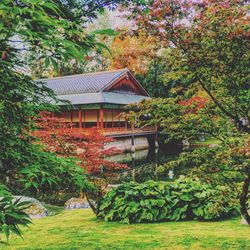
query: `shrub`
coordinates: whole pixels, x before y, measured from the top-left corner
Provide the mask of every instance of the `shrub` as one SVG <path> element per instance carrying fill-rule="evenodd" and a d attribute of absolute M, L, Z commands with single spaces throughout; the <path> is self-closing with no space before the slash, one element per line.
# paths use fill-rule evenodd
<path fill-rule="evenodd" d="M 221 186 L 212 187 L 210 184 L 202 183 L 198 178 L 194 179 L 180 177 L 179 179 L 173 182 L 158 182 L 150 181 L 143 183 L 125 183 L 114 189 L 107 194 L 102 201 L 98 217 L 102 218 L 106 221 L 120 221 L 124 223 L 154 222 L 168 220 L 172 221 L 197 219 L 200 220 L 214 220 L 223 219 L 235 215 L 238 209 L 233 195 L 228 188 Z"/>
<path fill-rule="evenodd" d="M 27 202 L 20 202 L 19 198 L 16 201 L 13 197 L 7 190 L 3 185 L 0 185 L 0 241 L 1 239 L 1 234 L 4 234 L 7 239 L 8 240 L 11 233 L 18 234 L 16 235 L 22 236 L 22 233 L 19 227 L 20 225 L 25 226 L 26 226 L 31 222 L 30 218 L 23 210 L 29 206 L 30 204 Z"/>
<path fill-rule="evenodd" d="M 62 191 L 65 193 L 78 193 L 92 188 L 92 186 L 88 180 L 87 181 L 86 171 L 82 168 L 78 166 L 76 160 L 68 158 L 58 157 L 53 153 L 36 150 L 34 150 L 31 163 L 29 164 L 20 171 L 18 176 L 23 188 L 27 194 L 34 196 L 40 197 L 44 197 L 50 195 L 55 195 Z"/>

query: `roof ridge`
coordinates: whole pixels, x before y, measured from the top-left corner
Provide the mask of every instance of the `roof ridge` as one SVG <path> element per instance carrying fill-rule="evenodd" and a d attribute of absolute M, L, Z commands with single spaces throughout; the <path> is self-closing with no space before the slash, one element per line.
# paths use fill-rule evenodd
<path fill-rule="evenodd" d="M 103 71 L 91 72 L 79 74 L 70 75 L 57 77 L 47 78 L 37 79 L 36 81 L 52 80 L 54 80 L 66 78 L 72 78 L 80 76 L 91 75 L 96 75 L 105 73 L 109 73 L 123 71 L 128 71 L 128 68 L 122 68 L 124 69 L 108 70 Z"/>

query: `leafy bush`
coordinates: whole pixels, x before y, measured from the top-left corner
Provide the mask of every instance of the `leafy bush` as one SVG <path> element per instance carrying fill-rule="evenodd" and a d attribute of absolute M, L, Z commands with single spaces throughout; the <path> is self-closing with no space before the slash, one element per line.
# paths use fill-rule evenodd
<path fill-rule="evenodd" d="M 59 157 L 52 153 L 36 150 L 34 150 L 31 163 L 22 169 L 19 173 L 19 180 L 26 192 L 31 195 L 38 196 L 52 195 L 62 191 L 64 192 L 73 193 L 78 192 L 78 193 L 87 189 L 91 189 L 91 185 L 88 181 L 85 172 L 83 168 L 79 167 L 74 159 L 66 158 Z"/>
<path fill-rule="evenodd" d="M 235 141 L 235 147 L 232 142 L 228 145 L 224 145 L 222 144 L 218 147 L 198 147 L 193 150 L 180 153 L 178 157 L 164 164 L 157 167 L 157 173 L 159 174 L 166 175 L 170 169 L 174 169 L 176 175 L 194 176 L 198 176 L 202 180 L 215 184 L 220 185 L 227 185 L 234 189 L 238 189 L 238 184 L 242 185 L 245 177 L 244 170 L 249 164 L 247 155 L 237 153 L 239 147 L 246 148 L 240 144 L 244 143 L 242 139 L 241 143 L 239 141 Z"/>
<path fill-rule="evenodd" d="M 185 219 L 188 220 L 196 219 L 201 220 L 216 220 L 221 219 L 235 215 L 238 209 L 233 195 L 229 189 L 223 186 L 212 187 L 210 184 L 202 183 L 198 178 L 194 179 L 180 177 L 179 179 L 173 182 L 159 182 L 149 181 L 141 184 L 137 183 L 125 183 L 114 189 L 107 194 L 102 201 L 98 216 L 106 221 L 119 221 L 126 223 L 153 222 L 167 220 L 172 220 L 176 221 Z"/>
<path fill-rule="evenodd" d="M 0 234 L 4 234 L 7 239 L 8 240 L 11 233 L 17 234 L 18 235 L 22 237 L 22 233 L 19 227 L 20 225 L 25 226 L 26 226 L 31 222 L 30 218 L 23 210 L 29 206 L 30 204 L 27 202 L 20 202 L 19 198 L 16 201 L 13 197 L 7 190 L 3 185 L 0 185 Z M 0 240 L 1 240 L 1 236 L 0 235 Z"/>

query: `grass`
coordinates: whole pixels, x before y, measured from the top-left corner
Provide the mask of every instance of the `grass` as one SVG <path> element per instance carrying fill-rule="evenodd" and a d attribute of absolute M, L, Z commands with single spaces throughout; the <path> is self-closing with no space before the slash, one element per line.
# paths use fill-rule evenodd
<path fill-rule="evenodd" d="M 204 141 L 196 140 L 190 142 L 192 146 L 193 145 L 203 145 L 205 146 L 213 144 L 221 144 L 221 141 L 217 139 L 208 139 Z"/>
<path fill-rule="evenodd" d="M 229 220 L 221 222 L 198 222 L 194 221 L 188 222 L 170 222 L 147 224 L 139 224 L 127 225 L 114 222 L 104 222 L 96 220 L 94 215 L 90 209 L 85 210 L 57 211 L 58 213 L 54 215 L 40 219 L 35 219 L 33 224 L 30 229 L 24 229 L 24 240 L 15 236 L 11 238 L 9 246 L 2 246 L 2 249 L 26 249 L 30 250 L 49 249 L 67 250 L 80 249 L 97 249 L 95 250 L 112 249 L 144 249 L 172 249 L 176 250 L 181 249 L 238 249 L 242 250 L 246 249 L 250 249 L 250 227 L 239 224 L 239 219 Z"/>
<path fill-rule="evenodd" d="M 212 144 L 216 144 L 219 145 L 223 142 L 218 139 L 212 138 L 206 138 L 206 140 L 205 141 L 195 140 L 194 140 L 190 142 L 192 146 L 193 145 L 201 145 L 208 146 Z M 232 142 L 234 142 L 236 138 L 232 137 L 229 137 L 229 141 Z"/>

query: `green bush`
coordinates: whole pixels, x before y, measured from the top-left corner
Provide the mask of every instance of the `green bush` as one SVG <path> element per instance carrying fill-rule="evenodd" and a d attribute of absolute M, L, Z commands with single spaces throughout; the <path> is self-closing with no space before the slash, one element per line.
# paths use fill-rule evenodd
<path fill-rule="evenodd" d="M 27 195 L 31 195 L 40 198 L 44 198 L 47 196 L 51 196 L 56 195 L 61 192 L 68 193 L 78 193 L 92 188 L 92 186 L 87 179 L 86 173 L 84 169 L 80 167 L 76 164 L 76 160 L 68 158 L 59 157 L 52 153 L 36 150 L 34 150 L 32 158 L 32 162 L 25 167 L 20 171 L 18 175 L 19 181 Z"/>
<path fill-rule="evenodd" d="M 202 220 L 217 220 L 226 218 L 234 215 L 238 212 L 237 203 L 233 194 L 228 188 L 221 186 L 212 187 L 210 184 L 202 183 L 198 178 L 194 179 L 180 177 L 179 179 L 173 182 L 158 182 L 150 181 L 143 183 L 125 183 L 114 189 L 107 194 L 102 201 L 98 217 L 102 218 L 106 221 L 120 221 L 124 223 L 154 222 L 168 220 L 173 221 L 184 220 L 191 220 L 195 219 Z"/>
<path fill-rule="evenodd" d="M 22 236 L 22 233 L 19 227 L 20 225 L 25 226 L 26 226 L 31 222 L 30 218 L 23 210 L 29 206 L 30 204 L 27 202 L 20 202 L 20 200 L 15 200 L 13 197 L 7 190 L 4 185 L 0 185 L 0 242 L 1 240 L 1 234 L 4 234 L 7 239 L 8 240 L 11 233 L 18 234 L 16 235 Z"/>

